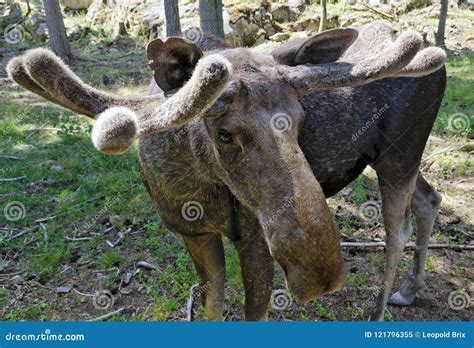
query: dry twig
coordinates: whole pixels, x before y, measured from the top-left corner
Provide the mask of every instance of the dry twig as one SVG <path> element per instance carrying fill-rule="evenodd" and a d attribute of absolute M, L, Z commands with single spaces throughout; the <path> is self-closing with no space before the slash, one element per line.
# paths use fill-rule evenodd
<path fill-rule="evenodd" d="M 26 178 L 26 176 L 19 176 L 21 177 L 7 178 L 0 178 L 0 182 L 8 182 L 21 180 Z"/>
<path fill-rule="evenodd" d="M 18 238 L 32 231 L 33 231 L 39 227 L 40 226 L 34 226 L 32 227 L 24 230 L 6 240 L 5 239 L 2 243 L 1 241 L 0 244 L 7 242 L 5 241 L 10 241 Z"/>
<path fill-rule="evenodd" d="M 359 1 L 360 5 L 361 4 L 368 9 L 381 16 L 387 19 L 391 20 L 395 20 L 396 18 L 396 17 L 392 15 L 376 9 L 371 6 L 368 4 L 362 1 Z"/>
<path fill-rule="evenodd" d="M 51 217 L 46 217 L 38 219 L 33 222 L 37 223 L 42 223 L 53 219 L 57 217 L 55 216 L 49 216 Z"/>
<path fill-rule="evenodd" d="M 189 297 L 187 301 L 187 306 L 186 310 L 187 314 L 187 319 L 185 319 L 189 322 L 193 321 L 193 308 L 195 297 L 195 292 L 196 290 L 199 286 L 199 284 L 194 284 L 190 289 L 190 293 Z"/>
<path fill-rule="evenodd" d="M 386 242 L 341 242 L 341 248 L 371 248 L 386 247 Z M 427 249 L 443 249 L 466 250 L 474 250 L 474 245 L 464 245 L 442 244 L 429 244 Z M 407 244 L 404 249 L 416 249 L 417 246 L 414 244 Z"/>
<path fill-rule="evenodd" d="M 88 320 L 90 322 L 104 321 L 104 320 L 108 319 L 117 314 L 120 314 L 125 308 L 126 307 L 122 307 L 117 310 L 113 311 L 101 316 Z"/>
<path fill-rule="evenodd" d="M 70 237 L 66 236 L 64 239 L 67 241 L 88 241 L 92 239 L 93 238 L 87 237 Z"/>
<path fill-rule="evenodd" d="M 0 155 L 0 158 L 3 158 L 13 160 L 23 160 L 24 158 L 25 157 L 20 157 L 8 155 Z"/>

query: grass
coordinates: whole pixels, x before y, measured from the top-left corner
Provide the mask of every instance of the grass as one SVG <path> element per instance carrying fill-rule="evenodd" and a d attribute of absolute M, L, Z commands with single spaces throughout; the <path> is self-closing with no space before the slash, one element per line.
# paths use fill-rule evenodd
<path fill-rule="evenodd" d="M 0 128 L 1 156 L 14 156 L 21 159 L 0 157 L 0 178 L 27 177 L 20 180 L 5 182 L 0 186 L 0 204 L 3 209 L 7 203 L 16 202 L 24 206 L 24 218 L 12 222 L 0 214 L 0 226 L 12 229 L 0 235 L 0 272 L 7 273 L 21 272 L 19 281 L 25 293 L 21 296 L 10 286 L 0 284 L 0 316 L 2 320 L 83 320 L 97 314 L 88 298 L 69 294 L 60 298 L 50 290 L 65 283 L 83 293 L 92 293 L 102 288 L 113 289 L 120 304 L 138 308 L 135 314 L 120 315 L 111 320 L 183 320 L 183 306 L 189 294 L 189 288 L 199 281 L 190 260 L 179 238 L 164 230 L 156 213 L 151 209 L 152 203 L 140 180 L 135 148 L 123 156 L 107 156 L 96 151 L 90 141 L 91 124 L 88 120 L 33 97 L 21 88 L 4 83 L 0 91 Z M 79 62 L 71 68 L 92 85 L 119 93 L 142 94 L 146 90 L 149 76 L 142 47 L 130 46 L 128 50 L 110 50 L 115 46 L 100 39 L 86 44 L 79 42 L 73 44 L 75 51 L 99 60 L 101 64 L 93 61 Z M 436 135 L 449 137 L 460 143 L 466 143 L 472 127 L 461 132 L 453 132 L 449 127 L 449 117 L 458 112 L 472 117 L 474 113 L 473 76 L 474 57 L 461 57 L 450 57 L 448 63 L 449 82 L 447 91 L 435 129 Z M 226 240 L 227 284 L 227 306 L 238 316 L 242 314 L 243 290 L 238 255 Z M 315 315 L 322 320 L 333 320 L 337 318 L 364 319 L 356 307 L 346 302 L 336 316 L 334 307 L 319 302 L 307 310 L 297 306 L 295 318 L 314 321 Z M 368 200 L 377 200 L 377 184 L 372 177 L 362 176 L 351 185 L 353 191 L 347 196 L 338 195 L 333 202 L 340 204 L 359 205 Z M 456 175 L 463 177 L 472 173 L 472 162 L 467 153 L 462 156 L 450 154 L 443 155 L 438 162 L 442 169 L 456 168 Z M 142 259 L 159 266 L 157 271 L 141 270 L 133 275 L 133 292 L 127 296 L 121 292 L 124 273 L 135 271 L 134 264 Z M 357 215 L 357 210 L 340 221 L 341 231 L 350 235 L 365 224 Z M 350 274 L 349 286 L 358 291 L 367 291 L 368 277 L 360 272 Z M 384 267 L 382 257 L 375 255 L 370 260 L 371 266 L 380 272 Z M 110 248 L 105 241 L 113 241 L 128 230 L 128 234 L 116 248 Z M 20 238 L 9 240 L 14 234 L 35 227 Z M 428 271 L 435 272 L 433 262 L 429 258 Z M 34 221 L 44 218 L 52 218 L 40 225 Z M 272 311 L 277 318 L 284 318 L 284 313 Z M 276 279 L 276 286 L 282 286 L 281 277 Z M 45 298 L 47 302 L 35 302 L 37 298 Z M 103 84 L 105 75 L 111 83 Z M 353 314 L 344 313 L 347 307 Z M 28 286 L 34 287 L 34 291 L 28 291 Z"/>
<path fill-rule="evenodd" d="M 434 126 L 435 131 L 442 133 L 447 133 L 451 135 L 464 137 L 474 134 L 474 93 L 472 93 L 474 82 L 474 75 L 473 71 L 474 61 L 474 55 L 472 56 L 458 56 L 450 57 L 447 64 L 448 82 L 442 107 Z"/>

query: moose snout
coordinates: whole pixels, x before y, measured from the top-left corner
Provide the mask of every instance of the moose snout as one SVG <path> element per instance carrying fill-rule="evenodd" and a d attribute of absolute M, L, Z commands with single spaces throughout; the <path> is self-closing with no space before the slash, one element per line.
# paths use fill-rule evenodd
<path fill-rule="evenodd" d="M 288 289 L 300 302 L 304 303 L 321 296 L 341 289 L 346 279 L 346 274 L 344 264 L 337 244 L 337 248 L 326 245 L 321 245 L 310 240 L 307 232 L 296 226 L 290 233 L 288 233 L 282 236 L 277 230 L 272 233 L 273 237 L 269 242 L 269 248 L 274 259 L 279 263 L 283 270 L 285 275 L 285 282 Z"/>
<path fill-rule="evenodd" d="M 304 274 L 296 267 L 290 267 L 292 266 L 286 268 L 285 277 L 286 285 L 289 290 L 297 299 L 300 303 L 306 303 L 314 299 L 333 292 L 340 290 L 343 286 L 346 278 L 346 274 L 344 270 L 340 271 L 335 269 L 333 274 L 329 275 L 324 272 L 319 272 L 316 268 L 313 275 L 311 271 Z"/>
<path fill-rule="evenodd" d="M 328 206 L 323 192 L 297 142 L 281 136 L 276 139 L 276 143 L 285 168 L 289 168 L 288 173 L 287 185 L 284 191 L 275 191 L 258 216 L 270 251 L 273 257 L 284 269 L 287 288 L 302 302 L 306 302 L 317 297 L 340 289 L 345 281 L 345 268 L 340 248 L 340 239 L 339 232 Z M 282 195 L 287 198 L 282 201 Z"/>

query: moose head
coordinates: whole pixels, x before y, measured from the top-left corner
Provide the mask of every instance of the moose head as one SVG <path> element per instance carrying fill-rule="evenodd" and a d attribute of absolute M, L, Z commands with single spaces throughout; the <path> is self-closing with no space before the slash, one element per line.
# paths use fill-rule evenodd
<path fill-rule="evenodd" d="M 271 254 L 284 271 L 288 288 L 302 303 L 340 288 L 346 278 L 339 246 L 339 233 L 314 172 L 317 168 L 310 167 L 298 143 L 299 132 L 306 117 L 300 102 L 306 95 L 327 89 L 357 86 L 388 77 L 413 77 L 426 75 L 443 66 L 446 54 L 439 48 L 420 49 L 423 38 L 413 31 L 402 32 L 397 38 L 386 22 L 379 21 L 359 29 L 336 29 L 324 32 L 311 38 L 292 41 L 273 51 L 270 55 L 258 54 L 243 48 L 221 49 L 206 55 L 192 42 L 179 38 L 152 41 L 146 49 L 156 82 L 167 94 L 144 97 L 121 97 L 99 91 L 85 84 L 55 56 L 46 50 L 36 49 L 10 61 L 8 69 L 11 78 L 27 89 L 61 106 L 96 119 L 92 134 L 92 140 L 97 149 L 106 153 L 119 154 L 129 149 L 135 138 L 146 137 L 190 124 L 187 136 L 180 140 L 189 142 L 193 158 L 197 160 L 196 171 L 202 170 L 215 182 L 226 186 L 237 199 L 253 213 L 258 220 Z M 141 155 L 150 149 L 141 146 Z"/>

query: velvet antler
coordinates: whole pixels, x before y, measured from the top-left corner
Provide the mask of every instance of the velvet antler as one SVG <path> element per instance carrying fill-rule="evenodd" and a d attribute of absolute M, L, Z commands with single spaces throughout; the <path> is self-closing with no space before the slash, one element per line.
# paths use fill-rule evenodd
<path fill-rule="evenodd" d="M 228 80 L 231 67 L 229 62 L 221 56 L 215 55 L 209 56 L 200 60 L 191 78 L 182 89 L 168 98 L 163 95 L 140 97 L 123 97 L 101 91 L 86 84 L 78 77 L 54 54 L 44 49 L 34 49 L 29 51 L 22 56 L 14 58 L 8 63 L 7 70 L 10 78 L 26 89 L 70 110 L 90 117 L 99 116 L 93 130 L 92 138 L 95 146 L 101 151 L 109 153 L 121 153 L 128 150 L 136 136 L 155 131 L 163 131 L 186 124 L 190 120 L 205 111 L 219 96 Z"/>
<path fill-rule="evenodd" d="M 385 21 L 376 21 L 361 28 L 357 38 L 343 54 L 335 62 L 324 64 L 308 64 L 291 67 L 284 66 L 280 68 L 280 72 L 298 91 L 301 96 L 319 90 L 347 86 L 356 86 L 368 83 L 375 80 L 388 77 L 415 77 L 427 75 L 442 67 L 447 56 L 442 49 L 433 47 L 419 51 L 422 44 L 422 36 L 414 31 L 407 31 L 402 33 L 396 39 L 392 27 Z"/>

